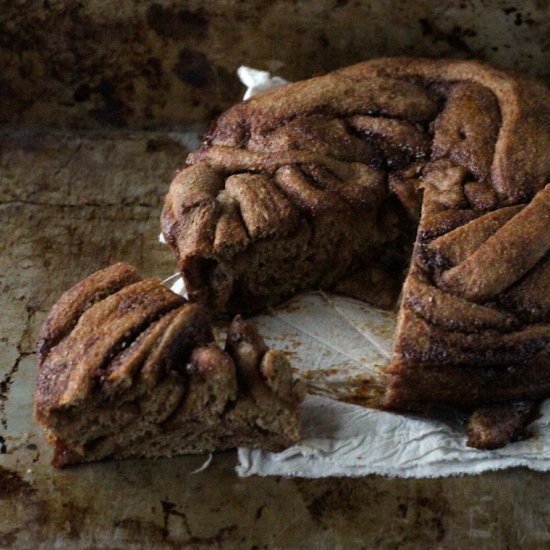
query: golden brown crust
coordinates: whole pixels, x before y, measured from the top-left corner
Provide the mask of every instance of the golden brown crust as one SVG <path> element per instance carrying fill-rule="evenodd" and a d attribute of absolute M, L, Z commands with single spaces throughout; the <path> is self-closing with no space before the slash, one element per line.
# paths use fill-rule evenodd
<path fill-rule="evenodd" d="M 139 276 L 134 267 L 124 263 L 118 263 L 94 274 L 64 293 L 52 309 L 43 325 L 38 338 L 38 352 L 42 357 L 67 334 L 76 323 L 81 314 L 89 308 L 97 301 L 101 300 L 116 292 L 128 284 L 139 281 Z"/>
<path fill-rule="evenodd" d="M 524 429 L 534 418 L 536 414 L 538 401 L 526 399 L 504 404 L 495 404 L 483 407 L 477 410 L 469 417 L 466 429 L 468 437 L 467 445 L 473 447 L 484 450 L 496 449 L 501 447 L 524 436 Z"/>
<path fill-rule="evenodd" d="M 550 250 L 550 185 L 548 185 L 536 194 L 532 201 L 500 228 L 458 265 L 443 273 L 440 278 L 441 287 L 472 301 L 483 302 L 493 299 L 532 269 Z"/>
<path fill-rule="evenodd" d="M 40 419 L 52 410 L 68 408 L 87 398 L 93 390 L 94 380 L 100 377 L 107 361 L 132 342 L 135 337 L 152 322 L 167 312 L 183 304 L 183 299 L 169 291 L 156 278 L 130 284 L 95 304 L 81 315 L 73 329 L 40 361 L 40 370 L 37 388 L 36 413 Z M 95 284 L 95 280 L 85 280 L 86 286 Z M 62 322 L 64 312 L 57 310 Z"/>
<path fill-rule="evenodd" d="M 516 214 L 522 209 L 522 206 L 511 206 L 492 211 L 431 241 L 426 248 L 434 255 L 434 261 L 439 265 L 443 265 L 456 266 L 468 258 L 490 237 Z"/>

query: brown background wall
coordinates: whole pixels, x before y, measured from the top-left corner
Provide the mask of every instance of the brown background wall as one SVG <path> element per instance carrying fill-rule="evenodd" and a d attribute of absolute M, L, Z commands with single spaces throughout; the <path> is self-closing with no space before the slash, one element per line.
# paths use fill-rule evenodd
<path fill-rule="evenodd" d="M 546 0 L 498 0 L 450 2 L 429 0 L 406 1 L 284 0 L 267 2 L 215 0 L 204 2 L 191 0 L 154 2 L 91 0 L 86 2 L 49 0 L 19 1 L 0 0 L 0 123 L 11 125 L 46 125 L 60 127 L 177 127 L 193 121 L 209 119 L 238 99 L 242 91 L 234 73 L 241 63 L 278 72 L 289 79 L 299 79 L 379 55 L 416 55 L 484 58 L 500 65 L 549 77 L 550 2 Z"/>

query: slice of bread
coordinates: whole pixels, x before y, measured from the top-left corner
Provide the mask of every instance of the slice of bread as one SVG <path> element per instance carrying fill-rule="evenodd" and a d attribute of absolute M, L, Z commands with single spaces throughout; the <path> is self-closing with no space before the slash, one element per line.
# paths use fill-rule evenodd
<path fill-rule="evenodd" d="M 40 361 L 35 401 L 35 417 L 45 430 L 49 441 L 55 445 L 54 465 L 61 466 L 110 458 L 145 457 L 165 457 L 189 453 L 202 453 L 241 446 L 258 447 L 274 451 L 283 449 L 300 440 L 298 406 L 303 396 L 302 384 L 293 380 L 290 365 L 285 355 L 268 348 L 254 327 L 237 316 L 229 326 L 225 351 L 215 344 L 208 314 L 203 306 L 189 303 L 166 288 L 156 279 L 141 280 L 134 268 L 126 264 L 117 264 L 92 275 L 65 293 L 53 308 L 44 325 L 39 339 Z"/>

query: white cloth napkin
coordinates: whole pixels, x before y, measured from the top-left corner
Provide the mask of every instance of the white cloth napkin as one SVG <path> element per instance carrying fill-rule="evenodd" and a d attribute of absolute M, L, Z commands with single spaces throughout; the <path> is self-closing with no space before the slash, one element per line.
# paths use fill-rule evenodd
<path fill-rule="evenodd" d="M 543 405 L 540 418 L 532 425 L 533 437 L 494 451 L 481 451 L 467 447 L 465 435 L 457 424 L 407 415 L 384 412 L 339 401 L 356 396 L 359 379 L 380 377 L 379 367 L 387 364 L 396 317 L 349 298 L 319 293 L 310 293 L 298 297 L 271 315 L 264 315 L 253 319 L 269 345 L 289 353 L 294 367 L 317 395 L 308 395 L 302 407 L 303 442 L 280 453 L 271 453 L 260 450 L 239 449 L 238 475 L 277 475 L 306 477 L 384 475 L 395 477 L 435 477 L 475 473 L 523 465 L 540 471 L 550 470 L 550 401 Z"/>

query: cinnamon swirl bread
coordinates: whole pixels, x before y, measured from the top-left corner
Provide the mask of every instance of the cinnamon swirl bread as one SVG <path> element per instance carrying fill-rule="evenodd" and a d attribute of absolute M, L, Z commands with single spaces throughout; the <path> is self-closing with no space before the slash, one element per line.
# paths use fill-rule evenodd
<path fill-rule="evenodd" d="M 154 279 L 141 279 L 134 268 L 126 264 L 117 264 L 90 276 L 65 293 L 51 311 L 43 327 L 39 342 L 39 373 L 35 398 L 35 416 L 55 446 L 54 464 L 60 466 L 109 458 L 172 456 L 176 454 L 207 452 L 241 446 L 281 450 L 299 439 L 298 403 L 302 397 L 301 385 L 293 381 L 289 364 L 285 356 L 268 348 L 254 328 L 237 316 L 229 326 L 225 350 L 220 349 L 214 342 L 208 313 L 202 305 L 188 303 Z"/>
<path fill-rule="evenodd" d="M 217 120 L 199 151 L 192 153 L 170 186 L 161 219 L 164 237 L 173 250 L 192 299 L 220 314 L 255 311 L 304 289 L 324 288 L 354 296 L 390 308 L 402 291 L 398 325 L 384 405 L 391 410 L 421 410 L 439 403 L 471 408 L 488 402 L 550 396 L 550 119 L 550 93 L 545 84 L 524 76 L 501 71 L 479 62 L 393 58 L 370 61 L 268 92 L 233 107 Z"/>

